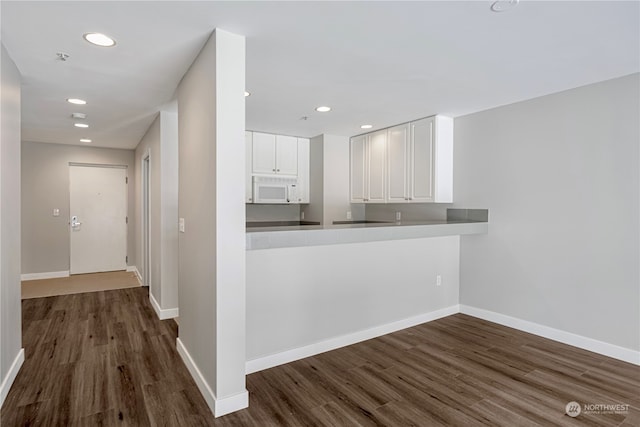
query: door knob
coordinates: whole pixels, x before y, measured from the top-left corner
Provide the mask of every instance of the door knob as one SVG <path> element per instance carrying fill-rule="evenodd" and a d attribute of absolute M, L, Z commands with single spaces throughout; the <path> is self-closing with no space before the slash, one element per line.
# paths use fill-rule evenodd
<path fill-rule="evenodd" d="M 81 224 L 82 223 L 78 221 L 78 217 L 76 216 L 72 216 L 71 219 L 71 226 L 72 228 L 76 228 L 80 226 Z"/>

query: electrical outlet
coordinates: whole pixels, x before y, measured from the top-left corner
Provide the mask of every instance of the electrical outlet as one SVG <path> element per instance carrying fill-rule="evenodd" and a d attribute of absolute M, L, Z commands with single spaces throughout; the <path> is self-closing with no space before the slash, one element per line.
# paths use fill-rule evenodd
<path fill-rule="evenodd" d="M 305 218 L 305 212 L 303 211 L 301 211 L 301 220 L 304 220 Z"/>
<path fill-rule="evenodd" d="M 179 218 L 179 232 L 184 233 L 185 231 L 185 219 L 183 218 Z"/>
<path fill-rule="evenodd" d="M 397 211 L 395 214 L 395 217 L 396 221 L 400 221 L 401 219 L 401 211 Z"/>
<path fill-rule="evenodd" d="M 352 219 L 352 215 L 351 211 L 347 211 L 346 214 L 346 218 L 347 220 L 351 220 Z"/>
<path fill-rule="evenodd" d="M 53 211 L 53 215 L 54 217 L 58 217 L 60 214 L 60 210 L 58 208 L 54 208 Z"/>
<path fill-rule="evenodd" d="M 441 275 L 437 275 L 436 278 L 436 286 L 441 286 L 442 284 L 442 280 Z"/>

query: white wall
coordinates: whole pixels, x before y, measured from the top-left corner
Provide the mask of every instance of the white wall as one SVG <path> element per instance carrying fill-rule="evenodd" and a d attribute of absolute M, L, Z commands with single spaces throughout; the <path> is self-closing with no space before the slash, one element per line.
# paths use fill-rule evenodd
<path fill-rule="evenodd" d="M 247 251 L 247 357 L 248 361 L 337 338 L 401 320 L 457 305 L 459 294 L 459 236 L 430 238 Z M 435 286 L 438 273 L 442 276 L 442 287 Z"/>
<path fill-rule="evenodd" d="M 8 54 L 4 45 L 0 45 L 1 55 L 0 116 L 0 407 L 3 402 L 24 359 L 24 353 L 21 347 L 21 293 L 20 282 L 21 248 L 20 227 L 21 219 L 20 196 L 20 160 L 21 76 L 13 61 Z"/>
<path fill-rule="evenodd" d="M 140 273 L 144 275 L 143 237 L 142 214 L 143 214 L 142 171 L 143 160 L 149 154 L 150 165 L 150 278 L 144 278 L 144 282 L 149 284 L 153 303 L 161 318 L 176 317 L 178 308 L 178 147 L 177 112 L 161 111 L 158 115 L 137 147 L 135 153 L 135 169 L 136 193 L 135 197 L 136 213 L 136 252 L 137 266 Z"/>
<path fill-rule="evenodd" d="M 245 124 L 244 120 L 245 58 L 245 42 L 243 37 L 216 29 L 178 86 L 179 158 L 179 217 L 185 219 L 185 232 L 179 234 L 179 287 L 180 321 L 178 348 L 205 398 L 216 416 L 244 407 L 247 403 L 245 384 L 245 221 L 244 185 L 245 181 Z"/>
<path fill-rule="evenodd" d="M 351 210 L 353 219 L 364 219 L 364 206 L 360 205 L 351 205 L 349 202 L 350 158 L 349 137 L 324 134 L 323 137 L 324 159 L 324 212 L 323 216 L 325 224 L 330 224 L 335 220 L 346 220 L 346 212 Z"/>
<path fill-rule="evenodd" d="M 310 156 L 309 179 L 309 204 L 301 207 L 301 212 L 304 212 L 305 220 L 323 223 L 324 219 L 324 153 L 323 134 L 310 139 Z"/>
<path fill-rule="evenodd" d="M 364 205 L 349 203 L 350 160 L 349 137 L 324 134 L 315 137 L 310 140 L 310 204 L 302 206 L 301 211 L 305 213 L 305 220 L 316 221 L 329 225 L 336 220 L 347 220 L 347 212 L 352 212 L 352 219 L 364 219 L 365 211 Z"/>
<path fill-rule="evenodd" d="M 128 266 L 136 265 L 135 236 L 135 209 L 134 150 L 126 150 L 31 142 L 23 141 L 21 157 L 22 233 L 22 274 L 69 271 L 70 240 L 69 235 L 69 162 L 121 165 L 126 165 L 129 179 L 128 192 L 128 211 L 127 246 Z M 51 211 L 55 208 L 60 209 L 60 215 L 54 218 Z"/>
<path fill-rule="evenodd" d="M 462 117 L 455 119 L 455 158 L 454 195 L 456 206 L 470 208 L 490 208 L 490 230 L 487 235 L 462 237 L 461 246 L 461 303 L 521 319 L 637 351 L 640 347 L 640 304 L 639 149 L 640 141 L 639 74 L 603 82 Z"/>

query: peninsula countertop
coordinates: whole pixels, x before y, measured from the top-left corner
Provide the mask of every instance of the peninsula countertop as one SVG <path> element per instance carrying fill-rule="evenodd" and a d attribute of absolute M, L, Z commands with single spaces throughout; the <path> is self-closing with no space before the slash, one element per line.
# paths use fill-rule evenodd
<path fill-rule="evenodd" d="M 246 250 L 254 250 L 290 247 L 313 246 L 379 241 L 424 238 L 457 235 L 484 234 L 488 233 L 488 222 L 483 221 L 459 220 L 436 220 L 358 223 L 313 225 L 299 225 L 275 227 L 252 227 L 247 229 L 246 238 Z"/>

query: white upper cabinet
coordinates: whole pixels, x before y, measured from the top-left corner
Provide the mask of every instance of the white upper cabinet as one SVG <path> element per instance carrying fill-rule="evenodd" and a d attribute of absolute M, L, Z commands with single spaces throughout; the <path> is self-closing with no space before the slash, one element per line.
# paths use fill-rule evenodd
<path fill-rule="evenodd" d="M 435 119 L 432 117 L 410 123 L 410 150 L 408 174 L 409 186 L 407 194 L 408 201 L 413 202 L 434 202 L 434 149 Z"/>
<path fill-rule="evenodd" d="M 350 144 L 350 198 L 352 203 L 384 203 L 386 190 L 386 130 L 352 138 Z"/>
<path fill-rule="evenodd" d="M 391 203 L 398 203 L 408 201 L 409 195 L 409 175 L 408 171 L 410 146 L 409 135 L 410 126 L 407 124 L 388 129 L 387 142 L 387 162 L 388 168 L 387 191 L 387 201 Z"/>
<path fill-rule="evenodd" d="M 296 175 L 298 174 L 298 138 L 289 136 L 276 135 L 276 159 L 275 166 L 277 174 Z"/>
<path fill-rule="evenodd" d="M 386 144 L 387 134 L 386 130 L 382 130 L 369 135 L 367 144 L 368 156 L 368 196 L 366 202 L 381 203 L 385 203 L 386 171 Z"/>
<path fill-rule="evenodd" d="M 253 176 L 276 175 L 290 177 L 297 177 L 297 200 L 292 203 L 309 203 L 310 194 L 309 190 L 310 148 L 310 139 L 246 131 L 245 135 L 246 149 L 246 162 L 245 203 L 253 203 Z"/>
<path fill-rule="evenodd" d="M 252 170 L 253 174 L 272 174 L 276 173 L 276 136 L 272 134 L 253 132 L 252 155 Z"/>
<path fill-rule="evenodd" d="M 245 166 L 245 203 L 253 203 L 252 195 L 253 191 L 252 190 L 252 154 L 253 150 L 252 137 L 253 137 L 252 132 L 246 131 L 245 134 L 245 157 L 246 161 Z"/>
<path fill-rule="evenodd" d="M 253 132 L 252 167 L 253 174 L 262 174 L 271 175 L 275 174 L 288 175 L 297 175 L 298 161 L 298 142 L 296 137 L 285 136 L 255 132 Z"/>
<path fill-rule="evenodd" d="M 432 202 L 447 203 L 453 201 L 453 118 L 441 116 L 435 116 L 352 138 L 351 143 L 351 203 L 428 203 Z"/>

